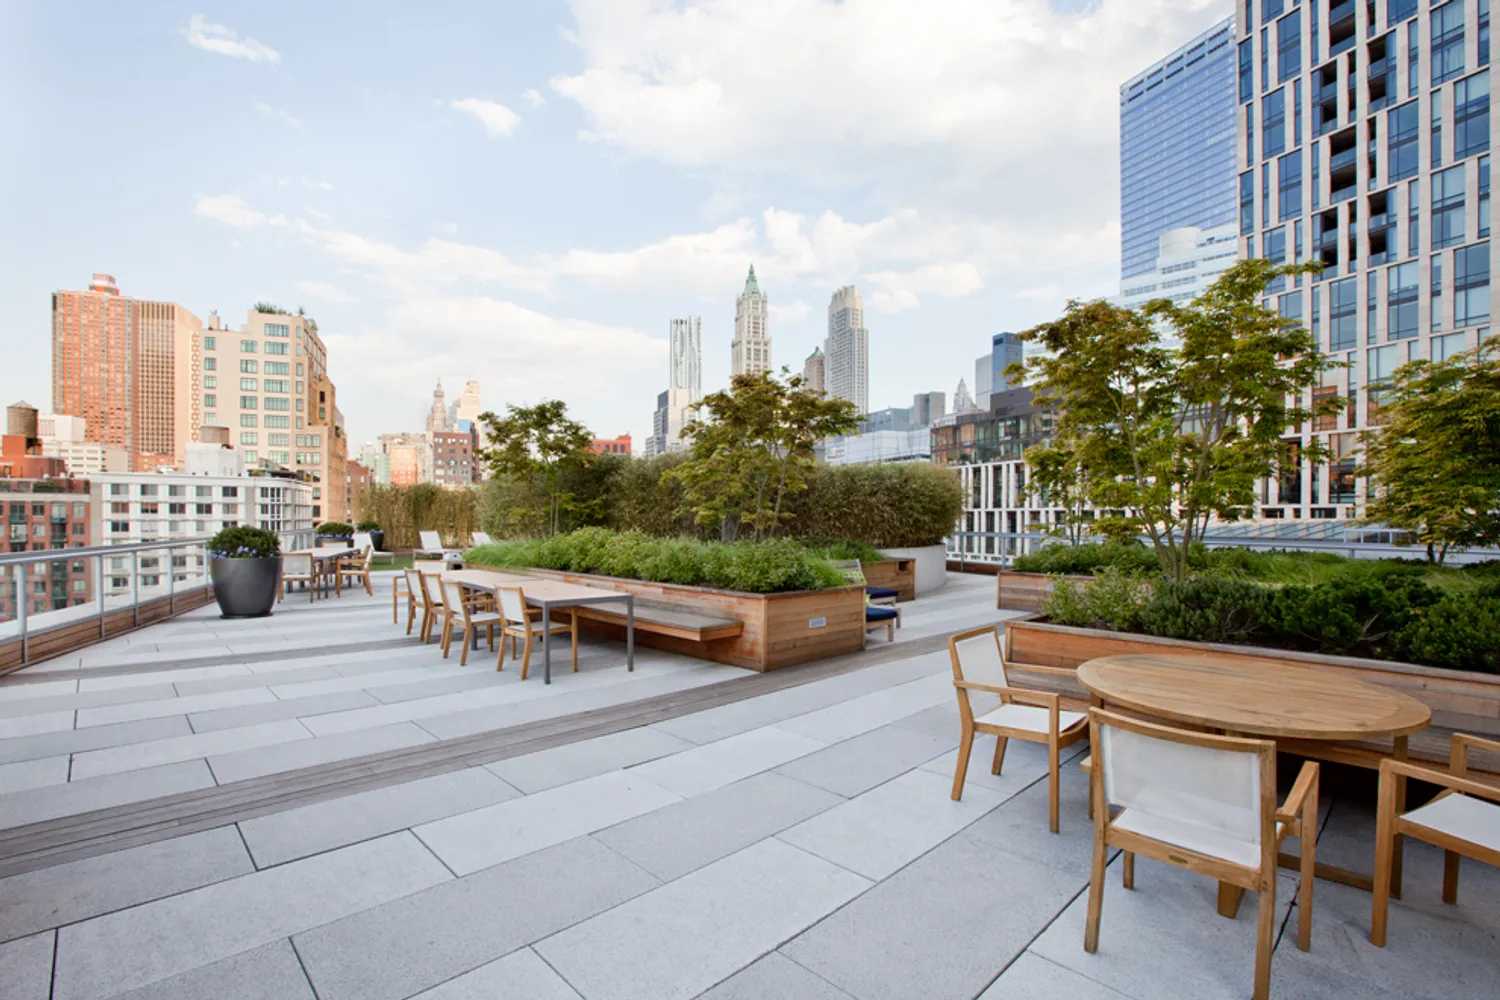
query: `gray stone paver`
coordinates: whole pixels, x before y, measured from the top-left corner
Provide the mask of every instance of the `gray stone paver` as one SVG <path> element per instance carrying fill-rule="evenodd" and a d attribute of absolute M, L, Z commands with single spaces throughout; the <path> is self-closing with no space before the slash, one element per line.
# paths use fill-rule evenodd
<path fill-rule="evenodd" d="M 1098 956 L 1080 948 L 1091 835 L 1078 746 L 1064 760 L 1060 836 L 1048 834 L 1044 751 L 1013 742 L 1001 777 L 988 774 L 992 742 L 978 742 L 961 804 L 948 800 L 959 724 L 945 651 L 922 653 L 638 729 L 340 798 L 0 881 L 0 990 L 23 1000 L 307 1000 L 355 1000 L 650 997 L 975 1000 L 1162 1000 L 1249 995 L 1254 896 L 1234 922 L 1216 916 L 1212 882 L 1141 860 L 1136 891 L 1126 894 L 1112 868 Z M 101 759 L 148 763 L 160 743 L 201 736 L 200 748 L 254 736 L 259 726 L 319 719 L 300 740 L 216 753 L 221 781 L 368 751 L 400 726 L 443 738 L 576 713 L 743 676 L 738 670 L 642 650 L 634 675 L 619 669 L 617 644 L 587 642 L 582 672 L 558 671 L 550 689 L 494 670 L 487 654 L 463 669 L 389 624 L 387 579 L 372 600 L 359 593 L 324 605 L 293 597 L 268 620 L 225 623 L 207 608 L 98 647 L 90 656 L 101 672 L 68 677 L 81 658 L 51 663 L 45 683 L 0 683 L 0 829 L 212 785 L 214 777 L 203 757 L 84 778 Z M 1298 952 L 1283 934 L 1272 967 L 1277 999 L 1486 996 L 1500 975 L 1500 872 L 1465 862 L 1458 906 L 1440 903 L 1441 851 L 1409 844 L 1406 898 L 1393 905 L 1389 947 L 1368 945 L 1369 895 L 1319 882 L 1311 954 Z M 993 580 L 958 578 L 936 597 L 906 606 L 898 644 L 1005 617 L 993 609 Z M 1370 808 L 1327 789 L 1319 859 L 1367 871 L 1374 841 Z M 77 780 L 5 793 L 5 784 L 55 778 L 64 759 Z M 1294 913 L 1290 873 L 1281 878 L 1280 913 Z M 252 872 L 240 832 L 262 870 Z"/>

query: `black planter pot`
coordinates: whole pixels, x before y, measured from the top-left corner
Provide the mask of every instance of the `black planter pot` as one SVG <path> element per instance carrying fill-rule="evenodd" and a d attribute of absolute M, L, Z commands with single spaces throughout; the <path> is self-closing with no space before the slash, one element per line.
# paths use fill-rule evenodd
<path fill-rule="evenodd" d="M 384 532 L 380 529 L 374 529 L 368 532 L 373 546 L 376 551 L 384 551 Z"/>
<path fill-rule="evenodd" d="M 277 556 L 269 558 L 214 558 L 210 560 L 210 573 L 215 597 L 224 618 L 260 617 L 270 615 L 276 600 L 281 579 L 282 558 Z"/>

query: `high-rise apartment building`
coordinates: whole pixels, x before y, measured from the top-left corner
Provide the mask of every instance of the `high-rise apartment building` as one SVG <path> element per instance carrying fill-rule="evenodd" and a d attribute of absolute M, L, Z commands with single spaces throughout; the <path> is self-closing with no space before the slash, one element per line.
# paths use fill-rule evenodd
<path fill-rule="evenodd" d="M 1121 282 L 1150 271 L 1155 263 L 1159 239 L 1166 231 L 1184 226 L 1209 228 L 1233 221 L 1236 131 L 1233 95 L 1235 65 L 1234 18 L 1230 16 L 1120 86 Z M 1268 7 L 1292 6 L 1291 0 L 1266 0 Z"/>
<path fill-rule="evenodd" d="M 460 424 L 467 421 L 476 438 L 476 446 L 483 446 L 485 439 L 484 428 L 479 418 L 483 410 L 480 394 L 480 383 L 472 379 L 467 381 L 453 408 L 453 427 L 460 430 Z"/>
<path fill-rule="evenodd" d="M 821 348 L 815 347 L 812 353 L 805 359 L 802 374 L 804 381 L 804 387 L 810 391 L 825 393 L 827 388 L 826 377 L 826 357 Z"/>
<path fill-rule="evenodd" d="M 686 390 L 694 403 L 702 397 L 701 373 L 702 363 L 701 338 L 701 317 L 691 316 L 670 320 L 669 389 Z"/>
<path fill-rule="evenodd" d="M 426 432 L 430 435 L 450 430 L 448 409 L 445 402 L 445 396 L 440 377 L 433 392 L 432 401 L 426 423 Z"/>
<path fill-rule="evenodd" d="M 969 401 L 982 410 L 988 408 L 992 388 L 994 368 L 994 356 L 992 351 L 975 359 L 974 394 Z M 957 410 L 957 396 L 955 402 L 955 412 L 963 412 Z"/>
<path fill-rule="evenodd" d="M 1261 511 L 1270 518 L 1338 518 L 1356 514 L 1366 489 L 1354 476 L 1359 434 L 1379 422 L 1381 385 L 1398 366 L 1415 359 L 1442 360 L 1491 336 L 1489 168 L 1494 125 L 1490 110 L 1489 0 L 1393 0 L 1378 4 L 1238 0 L 1239 230 L 1242 255 L 1281 261 L 1320 260 L 1321 274 L 1281 279 L 1268 298 L 1283 315 L 1300 318 L 1330 356 L 1350 367 L 1329 371 L 1304 403 L 1338 395 L 1349 404 L 1286 436 L 1293 451 L 1313 435 L 1327 442 L 1331 462 L 1288 464 L 1277 481 L 1261 484 Z"/>
<path fill-rule="evenodd" d="M 826 388 L 829 396 L 846 400 L 854 404 L 859 414 L 868 413 L 868 330 L 864 327 L 862 299 L 856 286 L 850 285 L 838 289 L 831 298 L 828 311 L 828 335 L 825 342 Z"/>
<path fill-rule="evenodd" d="M 469 431 L 438 431 L 429 435 L 432 452 L 432 481 L 440 485 L 453 487 L 470 485 L 474 480 L 473 434 Z"/>
<path fill-rule="evenodd" d="M 177 304 L 133 299 L 122 295 L 112 275 L 95 274 L 87 291 L 57 291 L 52 298 L 53 366 L 52 412 L 84 418 L 91 442 L 128 451 L 133 469 L 149 469 L 182 461 L 185 445 L 196 438 L 199 423 L 194 404 L 198 394 L 200 321 Z"/>
<path fill-rule="evenodd" d="M 743 291 L 736 299 L 735 333 L 732 343 L 731 376 L 773 371 L 772 348 L 768 322 L 768 298 L 760 289 L 754 270 L 751 264 Z"/>
<path fill-rule="evenodd" d="M 992 340 L 990 390 L 992 394 L 1005 391 L 1019 383 L 1004 373 L 1009 365 L 1022 363 L 1024 356 L 1024 344 L 1015 333 L 1006 332 L 993 335 Z"/>
<path fill-rule="evenodd" d="M 346 480 L 347 443 L 334 385 L 328 375 L 326 350 L 313 319 L 261 307 L 248 310 L 244 327 L 237 332 L 224 326 L 214 314 L 202 337 L 202 426 L 229 428 L 229 442 L 242 451 L 249 467 L 284 467 L 302 475 L 312 486 L 314 521 L 347 521 Z"/>
<path fill-rule="evenodd" d="M 85 477 L 102 472 L 130 472 L 130 456 L 126 449 L 106 446 L 88 439 L 86 421 L 79 417 L 55 414 L 39 414 L 37 435 L 41 444 L 41 454 L 46 457 L 54 457 L 63 461 L 70 476 Z"/>
<path fill-rule="evenodd" d="M 1237 261 L 1239 250 L 1237 229 L 1234 223 L 1207 229 L 1189 226 L 1170 230 L 1161 236 L 1154 269 L 1122 283 L 1121 294 L 1113 299 L 1116 304 L 1137 309 L 1152 299 L 1165 298 L 1177 303 L 1186 303 L 1196 298 Z"/>
<path fill-rule="evenodd" d="M 942 418 L 946 413 L 946 394 L 940 391 L 914 394 L 911 412 L 911 422 L 916 426 L 921 427 L 930 426 L 934 420 Z"/>
<path fill-rule="evenodd" d="M 681 437 L 682 429 L 695 418 L 695 412 L 692 408 L 694 401 L 690 400 L 686 389 L 669 389 L 661 392 L 658 396 L 656 409 L 653 414 L 652 435 L 646 440 L 645 453 L 647 457 L 687 450 L 690 442 Z"/>

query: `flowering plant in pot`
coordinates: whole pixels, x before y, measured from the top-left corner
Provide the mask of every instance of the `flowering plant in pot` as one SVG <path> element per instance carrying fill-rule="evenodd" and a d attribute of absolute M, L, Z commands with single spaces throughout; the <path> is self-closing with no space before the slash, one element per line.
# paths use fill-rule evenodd
<path fill-rule="evenodd" d="M 280 583 L 282 564 L 279 539 L 274 533 L 263 529 L 245 526 L 227 527 L 214 535 L 208 545 L 210 575 L 216 600 L 224 618 L 265 616 L 270 614 L 276 600 Z"/>

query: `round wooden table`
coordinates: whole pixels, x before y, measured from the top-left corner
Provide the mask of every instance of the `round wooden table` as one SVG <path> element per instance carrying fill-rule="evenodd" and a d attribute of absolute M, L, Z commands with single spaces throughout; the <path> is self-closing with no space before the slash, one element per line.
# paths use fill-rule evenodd
<path fill-rule="evenodd" d="M 1306 742 L 1337 742 L 1392 737 L 1394 758 L 1406 760 L 1409 735 L 1428 727 L 1432 713 L 1428 706 L 1404 694 L 1331 671 L 1236 656 L 1164 653 L 1108 656 L 1087 661 L 1077 668 L 1078 681 L 1090 691 L 1094 705 L 1125 708 L 1143 715 L 1193 727 L 1213 729 L 1227 734 L 1292 741 L 1296 751 L 1317 753 Z M 1371 891 L 1372 877 L 1321 863 L 1316 864 L 1317 876 Z M 1240 895 L 1221 884 L 1220 912 L 1232 917 Z M 1296 868 L 1295 858 L 1283 854 L 1281 864 Z M 1404 779 L 1397 788 L 1398 801 L 1405 803 Z M 1401 885 L 1398 859 L 1392 884 Z"/>

